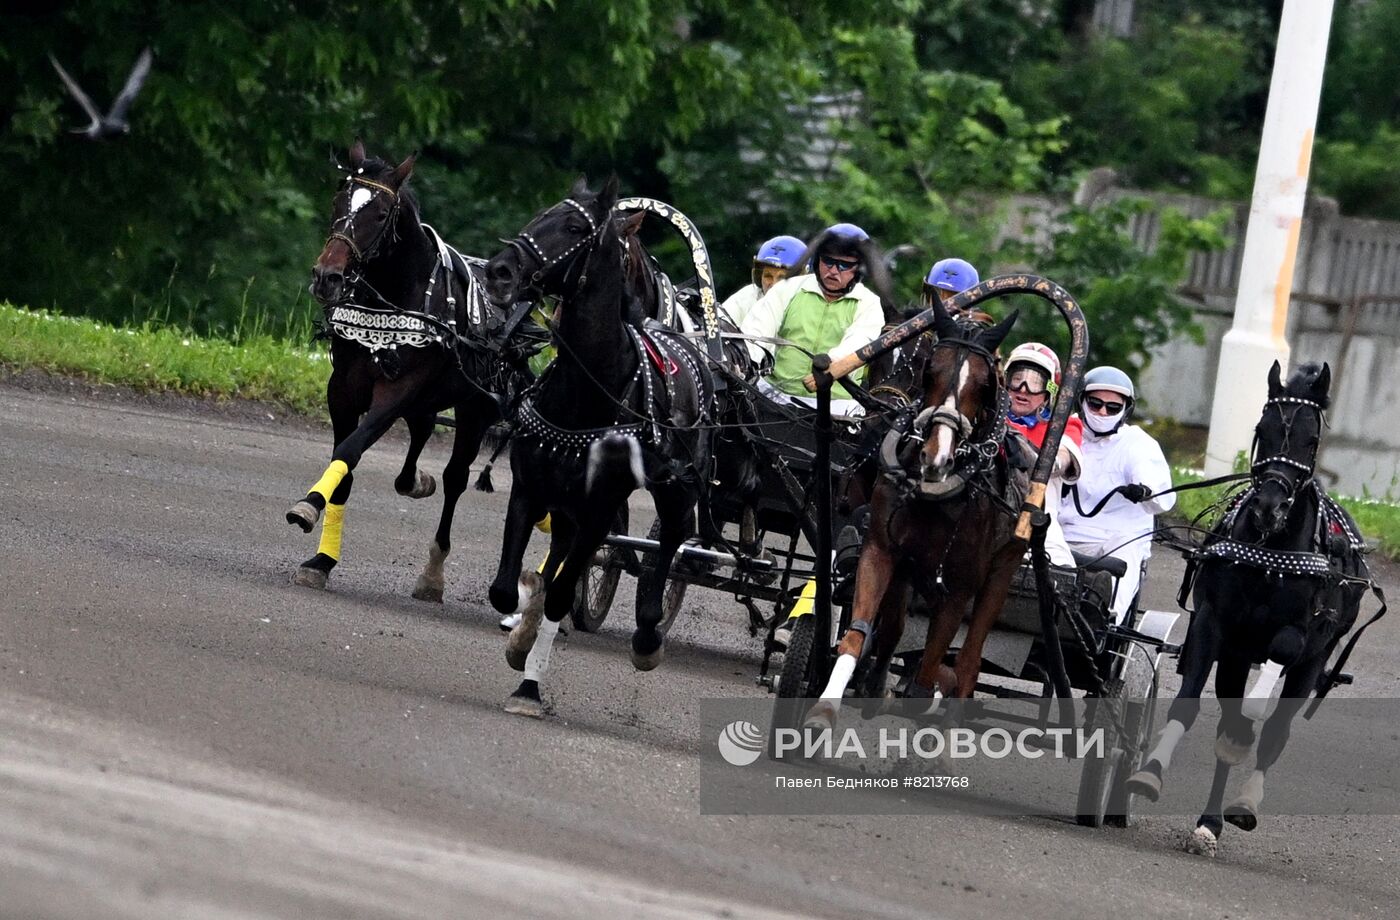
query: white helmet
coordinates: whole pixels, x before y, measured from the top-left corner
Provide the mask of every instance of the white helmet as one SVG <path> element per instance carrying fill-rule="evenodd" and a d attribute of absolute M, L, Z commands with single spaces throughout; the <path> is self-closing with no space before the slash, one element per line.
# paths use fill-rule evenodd
<path fill-rule="evenodd" d="M 1124 372 L 1116 367 L 1108 366 L 1100 366 L 1092 369 L 1085 375 L 1082 389 L 1085 393 L 1096 390 L 1108 391 L 1119 394 L 1130 400 L 1135 400 L 1135 390 L 1131 378 Z"/>
<path fill-rule="evenodd" d="M 1052 349 L 1042 343 L 1030 342 L 1017 346 L 1009 355 L 1005 364 L 1008 375 L 1013 367 L 1018 364 L 1029 364 L 1042 370 L 1053 385 L 1051 390 L 1058 390 L 1061 382 L 1060 361 Z"/>

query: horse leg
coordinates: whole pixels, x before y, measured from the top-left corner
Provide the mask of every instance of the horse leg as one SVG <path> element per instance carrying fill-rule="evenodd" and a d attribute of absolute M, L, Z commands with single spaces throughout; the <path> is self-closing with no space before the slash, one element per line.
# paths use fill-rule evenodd
<path fill-rule="evenodd" d="M 1144 760 L 1143 766 L 1128 779 L 1126 787 L 1130 794 L 1140 795 L 1155 803 L 1160 796 L 1163 774 L 1169 766 L 1177 744 L 1193 724 L 1200 710 L 1200 696 L 1217 657 L 1221 639 L 1219 627 L 1211 604 L 1199 600 L 1191 623 L 1184 652 L 1185 662 L 1181 686 L 1169 709 L 1166 723 L 1158 735 L 1157 743 Z"/>
<path fill-rule="evenodd" d="M 430 497 L 436 491 L 436 481 L 431 474 L 418 470 L 417 461 L 435 426 L 435 415 L 429 414 L 405 420 L 410 433 L 410 444 L 401 470 L 394 482 L 395 489 L 398 494 L 414 499 Z"/>
<path fill-rule="evenodd" d="M 1246 779 L 1237 798 L 1224 809 L 1224 819 L 1243 830 L 1252 831 L 1257 826 L 1259 809 L 1263 799 L 1266 771 L 1277 761 L 1290 735 L 1292 721 L 1308 699 L 1326 662 L 1326 655 L 1321 655 L 1315 660 L 1287 673 L 1277 706 L 1262 728 L 1257 751 L 1255 769 Z"/>
<path fill-rule="evenodd" d="M 404 376 L 391 384 L 376 385 L 369 409 L 364 418 L 354 430 L 336 445 L 331 462 L 320 479 L 312 487 L 304 499 L 295 504 L 286 514 L 287 521 L 309 532 L 342 481 L 357 465 L 365 450 L 379 439 L 402 413 L 405 406 L 417 395 L 422 375 Z"/>
<path fill-rule="evenodd" d="M 838 645 L 838 656 L 819 701 L 809 709 L 804 727 L 817 730 L 832 728 L 845 692 L 864 649 L 866 640 L 875 626 L 885 598 L 895 577 L 896 561 L 884 546 L 872 544 L 862 554 L 859 561 L 851 624 Z"/>
<path fill-rule="evenodd" d="M 548 670 L 552 648 L 562 620 L 572 608 L 576 585 L 580 574 L 592 561 L 594 553 L 609 529 L 606 523 L 599 529 L 597 520 L 609 522 L 617 516 L 615 506 L 607 516 L 581 514 L 580 519 L 586 521 L 586 526 L 557 514 L 552 523 L 551 547 L 543 566 L 543 603 L 537 596 L 530 598 L 521 623 L 512 634 L 510 645 L 516 643 L 516 630 L 523 634 L 517 645 L 524 646 L 525 631 L 533 628 L 537 630 L 524 661 L 522 681 L 505 704 L 506 712 L 540 718 L 543 712 L 540 684 Z"/>
<path fill-rule="evenodd" d="M 534 493 L 530 478 L 513 456 L 512 461 L 513 481 L 505 520 L 501 555 L 496 575 L 488 591 L 491 604 L 496 611 L 506 614 L 515 613 L 519 606 L 518 582 L 520 578 L 523 558 L 535 522 L 543 518 L 546 510 L 541 500 Z"/>
<path fill-rule="evenodd" d="M 657 570 L 663 577 L 646 579 L 636 599 L 636 624 L 631 643 L 631 659 L 635 669 L 646 672 L 658 667 L 664 655 L 664 637 L 658 629 L 663 617 L 664 573 L 669 571 L 679 546 L 688 536 L 686 524 L 690 510 L 696 505 L 697 497 L 694 491 L 683 486 L 669 484 L 653 487 L 653 502 L 660 525 L 656 560 Z M 603 539 L 614 516 L 610 514 L 599 518 L 604 523 L 597 540 Z"/>
<path fill-rule="evenodd" d="M 317 553 L 301 564 L 292 577 L 295 585 L 324 589 L 328 582 L 329 575 L 340 559 L 345 508 L 353 483 L 353 475 L 347 473 L 332 492 L 326 505 Z M 334 442 L 338 444 L 350 435 L 357 425 L 362 406 L 355 398 L 346 380 L 333 376 L 328 386 L 328 405 L 332 421 Z"/>
<path fill-rule="evenodd" d="M 1013 542 L 1009 551 L 1004 551 L 995 558 L 976 595 L 966 639 L 956 658 L 955 664 L 956 696 L 966 700 L 972 697 L 981 668 L 983 648 L 988 635 L 999 616 L 1009 593 L 1013 573 L 1022 558 L 1022 544 Z"/>
<path fill-rule="evenodd" d="M 523 572 L 519 580 L 522 610 L 519 622 L 511 629 L 506 645 L 506 661 L 513 670 L 524 671 L 529 653 L 536 641 L 543 616 L 549 586 L 568 553 L 577 529 L 568 517 L 557 514 L 552 528 L 550 546 L 537 572 Z M 516 694 L 526 699 L 540 700 L 537 679 L 527 685 L 524 681 Z"/>
<path fill-rule="evenodd" d="M 1221 658 L 1216 668 L 1216 694 L 1222 709 L 1215 748 L 1216 764 L 1206 806 L 1186 844 L 1187 851 L 1197 855 L 1216 856 L 1219 839 L 1224 824 L 1222 803 L 1231 768 L 1246 757 L 1253 738 L 1253 724 L 1240 713 L 1240 702 L 1249 676 L 1250 662 L 1242 656 L 1227 655 Z M 1249 741 L 1241 741 L 1232 731 L 1248 732 Z"/>
<path fill-rule="evenodd" d="M 908 697 L 931 697 L 936 688 L 946 696 L 955 692 L 957 683 L 954 670 L 943 662 L 962 621 L 962 614 L 970 598 L 966 592 L 946 595 L 930 612 L 930 622 L 920 666 L 910 684 Z"/>
<path fill-rule="evenodd" d="M 450 535 L 456 505 L 466 488 L 471 464 L 479 452 L 482 439 L 488 426 L 481 413 L 469 414 L 460 405 L 456 414 L 458 421 L 451 454 L 443 473 L 443 506 L 434 539 L 429 548 L 428 560 L 417 580 L 412 596 L 417 599 L 441 603 L 444 591 L 444 563 L 450 552 Z M 409 468 L 406 461 L 405 472 Z"/>

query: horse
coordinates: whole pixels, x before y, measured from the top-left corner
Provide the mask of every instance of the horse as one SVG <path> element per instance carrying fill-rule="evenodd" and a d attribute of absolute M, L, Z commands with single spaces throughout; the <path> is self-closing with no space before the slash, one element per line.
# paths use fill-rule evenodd
<path fill-rule="evenodd" d="M 560 622 L 572 607 L 577 583 L 631 492 L 643 487 L 651 493 L 660 527 L 655 569 L 639 580 L 631 659 L 637 670 L 653 670 L 663 658 L 662 593 L 672 559 L 687 534 L 690 518 L 712 472 L 711 428 L 715 410 L 714 384 L 703 355 L 684 337 L 648 319 L 655 307 L 645 299 L 656 283 L 650 261 L 633 240 L 644 213 L 619 222 L 613 214 L 618 182 L 614 176 L 595 194 L 581 178 L 567 198 L 541 211 L 486 264 L 486 286 L 493 303 L 507 304 L 528 292 L 559 298 L 554 320 L 559 356 L 520 407 L 511 452 L 512 486 L 504 529 L 502 557 L 488 596 L 498 612 L 523 614 L 508 643 L 508 661 L 525 676 L 506 704 L 508 712 L 536 717 L 544 714 L 540 688 Z M 520 579 L 522 560 L 532 525 L 550 515 L 551 543 L 540 576 Z"/>
<path fill-rule="evenodd" d="M 399 494 L 419 500 L 435 493 L 436 480 L 416 466 L 440 410 L 454 407 L 456 428 L 450 458 L 443 472 L 443 508 L 427 562 L 413 589 L 414 598 L 441 603 L 453 515 L 488 427 L 502 416 L 502 396 L 529 381 L 522 357 L 499 339 L 505 318 L 484 296 L 481 260 L 462 256 L 421 220 L 417 199 L 408 184 L 417 158 L 411 155 L 396 166 L 367 154 L 358 139 L 349 150 L 350 168 L 333 201 L 330 232 L 312 271 L 311 293 L 323 306 L 330 334 L 332 370 L 326 389 L 335 446 L 329 466 L 305 496 L 286 513 L 287 522 L 309 532 L 325 512 L 318 551 L 295 571 L 295 583 L 323 589 L 340 558 L 343 520 L 355 468 L 363 454 L 401 417 L 407 423 L 411 443 L 394 485 Z"/>
<path fill-rule="evenodd" d="M 1329 403 L 1330 371 L 1328 364 L 1304 363 L 1283 385 L 1278 361 L 1268 374 L 1268 396 L 1255 432 L 1250 484 L 1230 505 L 1190 562 L 1180 596 L 1192 593 L 1195 605 L 1179 668 L 1183 679 L 1156 744 L 1127 784 L 1130 792 L 1156 802 L 1177 743 L 1199 715 L 1201 692 L 1214 665 L 1216 672 L 1215 690 L 1222 709 L 1215 748 L 1216 770 L 1206 806 L 1186 844 L 1190 852 L 1214 857 L 1225 821 L 1249 832 L 1256 827 L 1268 769 L 1277 761 L 1290 735 L 1291 722 L 1311 694 L 1326 695 L 1338 672 L 1323 673 L 1334 647 L 1355 623 L 1364 591 L 1371 584 L 1356 523 L 1325 492 L 1314 477 L 1316 455 Z M 1221 809 L 1231 767 L 1243 762 L 1255 740 L 1255 722 L 1261 719 L 1279 675 L 1284 679 L 1279 701 L 1260 732 L 1255 768 L 1236 799 Z M 1245 693 L 1252 664 L 1262 664 L 1259 680 Z"/>
<path fill-rule="evenodd" d="M 934 303 L 936 340 L 920 336 L 872 392 L 909 401 L 880 446 L 880 474 L 873 488 L 869 525 L 857 565 L 851 624 L 838 645 L 838 657 L 821 698 L 808 712 L 807 725 L 814 729 L 830 728 L 854 676 L 859 697 L 883 698 L 890 659 L 902 634 L 911 590 L 918 590 L 933 608 L 922 661 L 910 689 L 910 696 L 931 696 L 936 683 L 946 696 L 971 697 L 981 665 L 981 648 L 1002 607 L 1027 544 L 1014 536 L 1015 518 L 1001 506 L 1014 478 L 1003 445 L 1006 438 L 1006 397 L 995 352 L 1016 321 L 1016 313 L 992 327 L 971 317 L 956 320 Z M 971 625 L 952 672 L 942 663 L 969 602 L 973 602 Z M 855 670 L 865 657 L 870 664 L 860 677 Z"/>

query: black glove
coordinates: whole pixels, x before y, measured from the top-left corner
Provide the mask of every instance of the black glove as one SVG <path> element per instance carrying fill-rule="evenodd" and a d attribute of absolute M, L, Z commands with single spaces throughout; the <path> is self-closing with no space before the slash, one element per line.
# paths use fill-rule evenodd
<path fill-rule="evenodd" d="M 1131 502 L 1140 503 L 1152 497 L 1153 494 L 1151 489 L 1145 485 L 1137 483 L 1132 483 L 1120 487 L 1119 492 L 1126 499 Z"/>

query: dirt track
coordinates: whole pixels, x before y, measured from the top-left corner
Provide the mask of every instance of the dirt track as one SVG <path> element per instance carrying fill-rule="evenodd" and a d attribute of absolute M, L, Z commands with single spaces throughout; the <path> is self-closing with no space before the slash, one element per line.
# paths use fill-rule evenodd
<path fill-rule="evenodd" d="M 572 635 L 556 659 L 552 717 L 539 723 L 504 715 L 499 704 L 514 685 L 484 593 L 494 565 L 509 477 L 498 472 L 496 494 L 468 493 L 458 517 L 445 606 L 424 605 L 408 597 L 439 509 L 437 499 L 415 503 L 392 494 L 402 442 L 380 445 L 358 470 L 347 522 L 346 559 L 326 593 L 291 587 L 288 574 L 315 546 L 281 516 L 324 467 L 328 437 L 316 428 L 261 419 L 259 409 L 212 410 L 180 401 L 136 402 L 0 385 L 0 917 L 754 917 L 785 913 L 834 917 L 1391 917 L 1400 898 L 1398 818 L 1270 818 L 1251 836 L 1229 829 L 1215 863 L 1176 851 L 1189 819 L 1147 818 L 1129 830 L 1083 830 L 1067 819 L 727 817 L 698 815 L 696 699 L 760 693 L 750 680 L 758 656 L 737 606 L 715 595 L 689 601 L 662 669 L 640 676 L 627 665 L 623 617 L 596 636 Z M 1392 617 L 1374 628 L 1355 657 L 1356 695 L 1400 697 L 1400 627 Z M 1164 562 L 1154 570 L 1148 605 L 1169 607 L 1178 569 Z M 440 470 L 447 446 L 434 442 L 423 466 Z"/>

